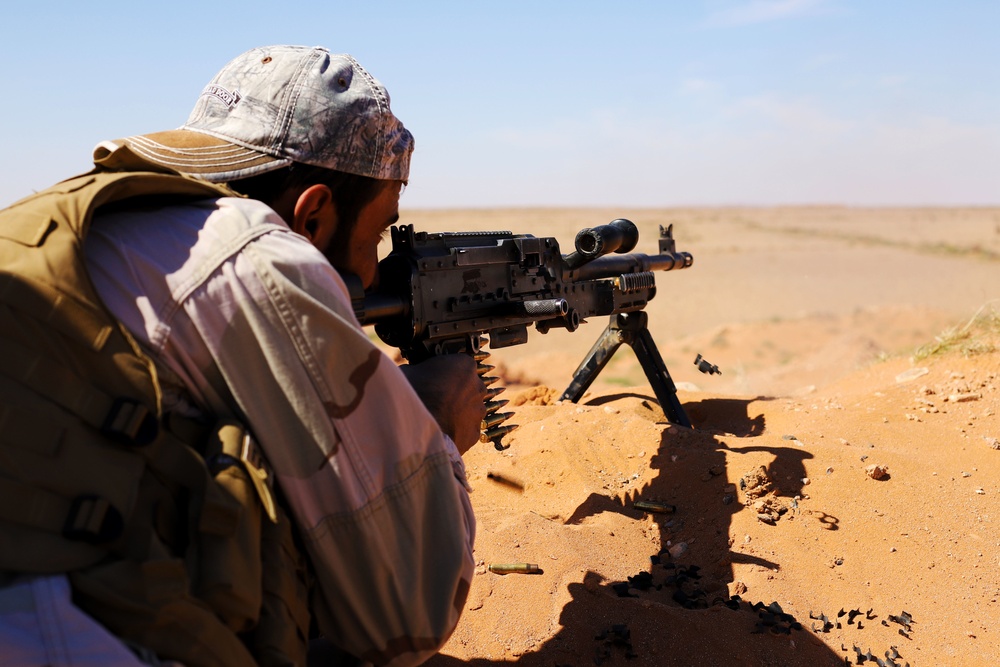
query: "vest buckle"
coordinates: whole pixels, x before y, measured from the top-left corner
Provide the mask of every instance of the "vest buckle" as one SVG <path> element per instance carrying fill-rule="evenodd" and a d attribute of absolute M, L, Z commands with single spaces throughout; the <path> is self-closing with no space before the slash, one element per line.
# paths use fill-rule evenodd
<path fill-rule="evenodd" d="M 262 503 L 265 512 L 273 523 L 277 523 L 277 517 L 275 505 L 271 490 L 273 485 L 273 476 L 269 471 L 269 466 L 258 444 L 247 430 L 245 431 L 240 444 L 240 457 L 251 481 Z"/>
<path fill-rule="evenodd" d="M 152 443 L 157 437 L 159 430 L 159 425 L 156 418 L 144 404 L 128 398 L 120 397 L 115 399 L 100 429 L 101 433 L 120 444 L 139 447 Z"/>
<path fill-rule="evenodd" d="M 109 543 L 121 536 L 124 531 L 124 522 L 122 514 L 106 499 L 94 494 L 84 494 L 74 498 L 62 530 L 63 537 L 72 540 L 97 545 Z"/>

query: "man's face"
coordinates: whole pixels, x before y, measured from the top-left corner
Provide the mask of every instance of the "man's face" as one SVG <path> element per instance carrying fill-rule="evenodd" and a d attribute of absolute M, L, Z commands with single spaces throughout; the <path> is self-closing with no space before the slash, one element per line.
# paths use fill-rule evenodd
<path fill-rule="evenodd" d="M 375 198 L 360 210 L 356 224 L 347 234 L 336 234 L 329 246 L 326 253 L 334 267 L 343 272 L 351 273 L 359 277 L 366 288 L 371 287 L 377 279 L 378 245 L 385 231 L 399 219 L 398 206 L 402 183 L 398 181 L 388 181 Z"/>

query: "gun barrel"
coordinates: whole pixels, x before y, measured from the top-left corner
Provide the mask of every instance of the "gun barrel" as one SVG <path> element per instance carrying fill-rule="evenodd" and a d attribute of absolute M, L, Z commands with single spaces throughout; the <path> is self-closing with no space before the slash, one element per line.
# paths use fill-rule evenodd
<path fill-rule="evenodd" d="M 650 271 L 667 271 L 688 268 L 693 264 L 693 256 L 686 252 L 677 252 L 673 253 L 662 253 L 655 255 L 648 255 L 639 253 L 620 255 L 607 255 L 593 260 L 576 269 L 573 273 L 574 280 L 587 280 L 614 277 L 623 274 Z"/>

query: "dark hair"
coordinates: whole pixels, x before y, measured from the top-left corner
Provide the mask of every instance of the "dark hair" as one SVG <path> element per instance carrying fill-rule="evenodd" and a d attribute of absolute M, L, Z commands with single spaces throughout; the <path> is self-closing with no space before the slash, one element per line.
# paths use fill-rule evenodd
<path fill-rule="evenodd" d="M 331 191 L 338 218 L 345 229 L 353 229 L 361 209 L 373 200 L 387 181 L 299 163 L 295 163 L 290 166 L 262 174 L 227 183 L 229 187 L 239 193 L 261 201 L 274 208 L 278 199 L 290 190 L 294 190 L 298 193 L 315 184 L 327 185 Z"/>

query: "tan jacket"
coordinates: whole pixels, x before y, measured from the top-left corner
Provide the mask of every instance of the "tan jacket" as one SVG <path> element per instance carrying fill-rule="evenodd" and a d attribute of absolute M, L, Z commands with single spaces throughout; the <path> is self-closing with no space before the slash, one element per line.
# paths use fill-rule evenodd
<path fill-rule="evenodd" d="M 345 650 L 378 664 L 414 665 L 435 652 L 456 626 L 473 573 L 474 518 L 465 487 L 463 461 L 391 359 L 384 355 L 357 324 L 344 283 L 322 254 L 259 201 L 224 198 L 170 207 L 140 218 L 128 212 L 101 215 L 92 231 L 87 252 L 97 286 L 108 305 L 162 365 L 166 401 L 177 395 L 179 404 L 191 402 L 216 411 L 230 405 L 243 416 L 262 446 L 300 535 L 315 577 L 311 606 L 320 632 Z"/>

